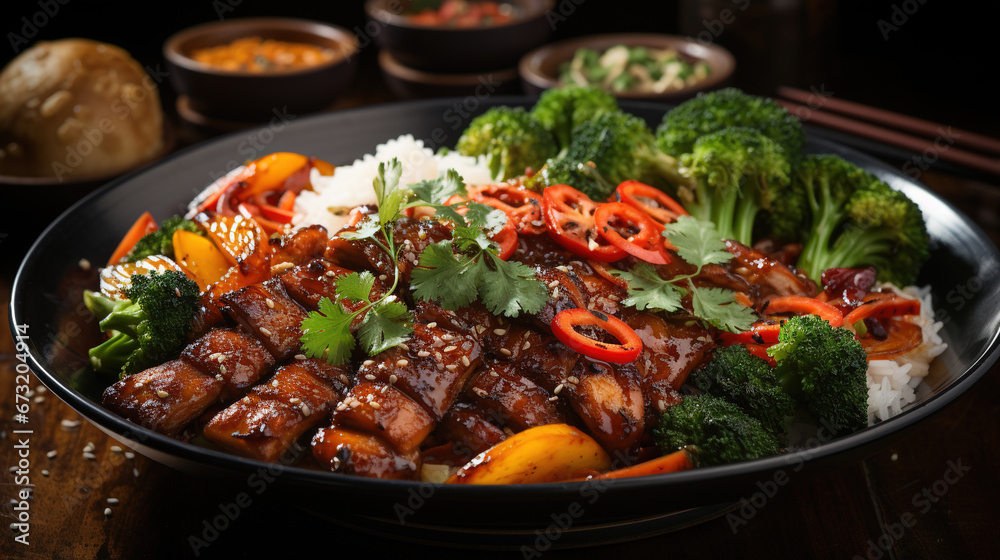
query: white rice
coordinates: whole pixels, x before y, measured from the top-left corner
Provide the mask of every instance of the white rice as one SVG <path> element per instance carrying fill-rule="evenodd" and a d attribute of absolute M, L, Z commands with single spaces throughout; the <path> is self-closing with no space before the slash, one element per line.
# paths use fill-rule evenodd
<path fill-rule="evenodd" d="M 869 362 L 868 375 L 868 407 L 869 425 L 889 418 L 902 412 L 903 407 L 915 401 L 916 397 L 915 389 L 928 374 L 930 363 L 947 348 L 939 333 L 943 325 L 940 321 L 934 321 L 934 313 L 929 286 L 921 288 L 911 286 L 901 289 L 891 284 L 882 284 L 882 288 L 894 291 L 901 296 L 920 300 L 920 314 L 906 318 L 922 328 L 923 340 L 922 344 L 905 355 L 893 360 L 874 360 Z"/>
<path fill-rule="evenodd" d="M 402 162 L 401 185 L 407 185 L 421 181 L 435 179 L 449 169 L 455 169 L 468 185 L 486 184 L 493 181 L 485 161 L 451 152 L 445 155 L 437 155 L 412 135 L 404 135 L 377 146 L 374 154 L 368 154 L 348 165 L 338 166 L 332 176 L 322 176 L 314 169 L 310 178 L 314 191 L 302 191 L 295 201 L 293 224 L 297 227 L 319 224 L 325 227 L 331 235 L 341 229 L 346 222 L 348 212 L 357 206 L 376 203 L 374 191 L 372 186 L 380 163 L 389 162 L 394 156 Z"/>

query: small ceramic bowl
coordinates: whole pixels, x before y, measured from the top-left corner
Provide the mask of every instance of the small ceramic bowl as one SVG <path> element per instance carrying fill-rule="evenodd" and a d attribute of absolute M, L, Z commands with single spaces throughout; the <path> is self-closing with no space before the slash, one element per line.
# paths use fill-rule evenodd
<path fill-rule="evenodd" d="M 163 51 L 171 73 L 171 81 L 178 94 L 186 97 L 192 110 L 209 117 L 239 121 L 264 122 L 278 115 L 297 115 L 319 111 L 331 106 L 350 84 L 357 70 L 357 36 L 342 27 L 313 21 L 278 18 L 246 18 L 203 24 L 182 31 L 170 37 L 164 44 Z M 239 38 L 254 37 L 314 45 L 331 49 L 335 52 L 331 60 L 299 69 L 288 69 L 260 72 L 223 70 L 194 60 L 190 54 L 197 49 L 225 45 Z"/>
<path fill-rule="evenodd" d="M 397 96 L 404 99 L 415 99 L 437 97 L 475 96 L 480 99 L 496 94 L 509 94 L 516 93 L 520 90 L 517 68 L 512 68 L 474 73 L 437 73 L 411 68 L 402 64 L 387 51 L 380 51 L 379 56 L 379 65 L 383 72 L 383 76 L 390 90 Z"/>
<path fill-rule="evenodd" d="M 466 73 L 515 67 L 524 54 L 546 42 L 553 31 L 545 13 L 552 8 L 555 0 L 500 0 L 504 3 L 513 5 L 515 16 L 509 23 L 466 27 L 416 25 L 407 16 L 411 11 L 412 0 L 367 0 L 364 7 L 369 18 L 362 41 L 373 39 L 382 50 L 389 51 L 398 62 L 410 68 L 432 72 Z"/>
<path fill-rule="evenodd" d="M 643 92 L 612 92 L 617 97 L 624 99 L 634 99 L 675 102 L 689 98 L 700 92 L 719 88 L 728 85 L 735 69 L 735 59 L 729 51 L 715 44 L 703 44 L 689 37 L 660 34 L 625 33 L 587 36 L 575 38 L 544 46 L 525 55 L 519 62 L 519 71 L 526 93 L 538 94 L 547 89 L 564 85 L 559 77 L 561 64 L 571 61 L 578 48 L 588 48 L 601 53 L 615 45 L 638 46 L 657 49 L 675 49 L 683 59 L 691 63 L 704 61 L 709 67 L 710 71 L 707 77 L 680 89 L 672 89 L 661 93 Z"/>

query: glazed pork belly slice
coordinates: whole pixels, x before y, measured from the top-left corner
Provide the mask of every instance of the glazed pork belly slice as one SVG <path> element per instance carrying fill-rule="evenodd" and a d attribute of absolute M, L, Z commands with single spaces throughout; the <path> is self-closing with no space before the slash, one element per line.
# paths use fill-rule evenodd
<path fill-rule="evenodd" d="M 325 227 L 318 225 L 311 225 L 297 230 L 289 234 L 270 237 L 267 242 L 271 250 L 271 264 L 280 268 L 290 265 L 295 266 L 304 264 L 311 260 L 322 256 L 329 241 L 329 234 Z"/>
<path fill-rule="evenodd" d="M 135 423 L 171 437 L 177 437 L 185 427 L 197 418 L 218 399 L 224 385 L 222 381 L 207 375 L 186 361 L 177 359 L 126 377 L 108 387 L 103 394 L 102 403 L 104 407 Z"/>
<path fill-rule="evenodd" d="M 514 432 L 519 432 L 532 427 L 555 423 L 564 423 L 568 420 L 556 403 L 558 397 L 533 382 L 518 372 L 514 363 L 494 362 L 479 370 L 466 389 L 466 398 L 477 405 L 480 410 L 495 423 L 501 426 L 510 428 Z"/>
<path fill-rule="evenodd" d="M 564 397 L 590 433 L 609 453 L 615 461 L 629 465 L 645 426 L 644 403 L 640 375 L 634 364 L 611 364 L 583 357 L 568 377 L 560 397 Z"/>
<path fill-rule="evenodd" d="M 487 413 L 481 410 L 479 406 L 470 402 L 459 401 L 449 409 L 435 430 L 431 438 L 438 442 L 451 442 L 453 452 L 466 459 L 461 464 L 452 466 L 460 466 L 473 457 L 506 439 L 508 434 L 490 421 Z"/>
<path fill-rule="evenodd" d="M 251 285 L 224 295 L 219 299 L 225 306 L 224 311 L 248 332 L 257 338 L 274 357 L 277 362 L 284 362 L 300 351 L 301 345 L 301 323 L 307 314 L 296 302 L 289 298 L 283 287 L 280 277 L 275 277 L 262 283 Z"/>
<path fill-rule="evenodd" d="M 660 413 L 681 401 L 680 389 L 693 369 L 704 360 L 705 354 L 716 346 L 710 334 L 699 321 L 691 319 L 682 321 L 665 319 L 659 316 L 629 309 L 621 318 L 636 332 L 643 343 L 643 349 L 635 364 L 639 370 L 648 423 L 655 423 Z"/>
<path fill-rule="evenodd" d="M 239 331 L 228 329 L 214 329 L 184 348 L 180 358 L 198 368 L 201 372 L 222 382 L 222 387 L 219 398 L 222 403 L 229 403 L 245 395 L 247 391 L 270 373 L 275 365 L 274 359 L 259 341 Z"/>
<path fill-rule="evenodd" d="M 436 422 L 440 420 L 462 391 L 469 376 L 482 362 L 480 347 L 473 337 L 467 334 L 446 330 L 435 324 L 416 323 L 411 337 L 405 344 L 393 347 L 364 362 L 358 370 L 357 378 L 392 384 L 408 397 L 421 404 Z"/>
<path fill-rule="evenodd" d="M 398 262 L 402 283 L 409 284 L 410 275 L 423 250 L 431 244 L 451 238 L 450 228 L 437 220 L 417 220 L 403 217 L 394 223 L 393 236 L 396 245 L 401 248 Z M 330 241 L 324 256 L 328 260 L 334 264 L 350 270 L 367 270 L 384 280 L 391 280 L 394 273 L 393 268 L 394 264 L 373 239 L 351 240 L 335 235 Z M 355 231 L 356 228 L 352 227 L 342 231 Z M 381 233 L 378 240 L 382 241 Z"/>
<path fill-rule="evenodd" d="M 333 301 L 342 303 L 348 312 L 353 312 L 367 304 L 363 302 L 355 302 L 348 300 L 341 300 L 336 292 L 336 286 L 339 279 L 353 272 L 323 259 L 314 259 L 306 263 L 289 270 L 280 275 L 282 285 L 289 297 L 308 310 L 317 310 L 321 299 L 326 297 Z M 383 296 L 386 290 L 382 281 L 376 278 L 374 282 L 371 297 L 373 301 Z M 359 315 L 355 322 L 359 324 L 364 315 Z"/>
<path fill-rule="evenodd" d="M 416 450 L 434 428 L 436 421 L 421 405 L 390 384 L 363 380 L 351 387 L 341 403 L 337 405 L 332 415 L 333 426 L 341 426 L 379 435 L 399 451 L 406 453 Z"/>
<path fill-rule="evenodd" d="M 320 464 L 331 471 L 340 473 L 358 475 L 372 478 L 413 480 L 418 477 L 420 466 L 420 455 L 418 449 L 403 453 L 399 452 L 383 439 L 375 435 L 354 429 L 332 426 L 318 429 L 311 442 L 313 455 Z"/>
<path fill-rule="evenodd" d="M 330 411 L 339 402 L 349 380 L 349 369 L 342 367 L 331 366 L 320 359 L 298 360 L 278 368 L 271 380 L 256 386 L 245 396 L 214 416 L 204 428 L 204 436 L 217 445 L 237 454 L 270 462 L 276 461 L 293 443 L 318 424 L 323 422 Z"/>

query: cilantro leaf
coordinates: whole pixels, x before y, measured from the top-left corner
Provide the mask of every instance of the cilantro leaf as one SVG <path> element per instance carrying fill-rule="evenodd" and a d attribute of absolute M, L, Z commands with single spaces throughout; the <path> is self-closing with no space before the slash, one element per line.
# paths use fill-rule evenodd
<path fill-rule="evenodd" d="M 753 310 L 736 302 L 733 291 L 717 288 L 695 287 L 691 285 L 692 310 L 694 315 L 721 330 L 732 332 L 739 332 L 749 330 L 758 317 Z"/>
<path fill-rule="evenodd" d="M 408 195 L 408 191 L 399 188 L 399 182 L 402 172 L 402 165 L 397 158 L 393 158 L 388 164 L 381 162 L 378 169 L 378 173 L 373 182 L 378 208 L 378 219 L 381 226 L 393 221 L 399 214 L 405 199 Z"/>
<path fill-rule="evenodd" d="M 466 202 L 467 212 L 465 216 L 469 226 L 485 230 L 488 235 L 493 235 L 500 232 L 506 224 L 508 219 L 506 213 L 501 210 L 485 204 L 477 202 Z"/>
<path fill-rule="evenodd" d="M 451 241 L 445 240 L 428 246 L 419 257 L 420 266 L 412 270 L 411 283 L 416 298 L 427 301 L 432 300 L 440 301 L 446 309 L 459 309 L 472 303 L 478 295 L 479 274 L 480 270 L 475 266 L 473 260 L 462 254 L 461 258 L 453 252 Z"/>
<path fill-rule="evenodd" d="M 511 317 L 517 317 L 522 311 L 531 314 L 539 312 L 548 299 L 548 293 L 544 285 L 536 278 L 534 269 L 522 263 L 514 261 L 503 261 L 491 253 L 483 252 L 483 258 L 490 260 L 494 270 L 484 270 L 479 277 L 480 282 L 479 292 L 486 307 L 497 316 L 501 314 Z M 485 269 L 485 264 L 481 258 L 479 265 Z"/>
<path fill-rule="evenodd" d="M 383 302 L 372 307 L 365 316 L 358 329 L 358 334 L 361 343 L 369 355 L 373 356 L 387 349 L 398 345 L 406 340 L 413 331 L 412 327 L 408 324 L 410 317 L 407 308 L 399 302 Z"/>
<path fill-rule="evenodd" d="M 365 271 L 360 273 L 354 272 L 346 275 L 338 279 L 336 283 L 336 292 L 338 296 L 356 302 L 369 301 L 370 294 L 374 285 L 375 279 L 374 275 L 370 272 Z"/>
<path fill-rule="evenodd" d="M 652 266 L 648 263 L 640 262 L 630 271 L 623 271 L 611 269 L 612 274 L 625 280 L 628 284 L 628 298 L 622 302 L 626 305 L 634 306 L 637 310 L 662 310 L 669 313 L 682 309 L 682 298 L 687 290 L 676 286 L 669 281 L 663 280 Z"/>
<path fill-rule="evenodd" d="M 677 221 L 666 225 L 663 234 L 676 247 L 678 255 L 685 261 L 698 267 L 699 272 L 704 265 L 711 264 L 723 264 L 730 261 L 734 257 L 727 250 L 721 234 L 717 231 L 712 223 L 704 220 L 699 220 L 689 216 L 680 216 Z"/>
<path fill-rule="evenodd" d="M 409 185 L 409 188 L 418 200 L 422 201 L 428 205 L 444 205 L 449 198 L 454 195 L 466 195 L 467 193 L 464 180 L 455 169 L 448 169 L 443 175 L 433 180 L 424 180 L 414 184 Z"/>
<path fill-rule="evenodd" d="M 351 333 L 350 328 L 356 314 L 347 312 L 341 304 L 332 302 L 328 297 L 320 300 L 319 311 L 311 311 L 301 324 L 302 332 L 301 340 L 303 351 L 307 357 L 324 358 L 332 365 L 342 365 L 347 362 L 355 346 L 355 340 Z"/>
<path fill-rule="evenodd" d="M 376 215 L 368 215 L 358 223 L 354 232 L 346 231 L 339 232 L 339 237 L 351 240 L 356 240 L 370 238 L 374 238 L 377 233 L 381 230 L 381 225 Z"/>

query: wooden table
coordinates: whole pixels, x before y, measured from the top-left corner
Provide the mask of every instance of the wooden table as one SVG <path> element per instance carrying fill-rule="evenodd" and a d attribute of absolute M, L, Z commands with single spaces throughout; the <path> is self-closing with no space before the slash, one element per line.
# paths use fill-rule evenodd
<path fill-rule="evenodd" d="M 794 478 L 765 501 L 759 497 L 744 509 L 688 529 L 635 542 L 572 551 L 552 550 L 545 554 L 551 558 L 663 557 L 838 558 L 985 558 L 1000 551 L 997 508 L 1000 498 L 995 472 L 1000 457 L 1000 408 L 995 397 L 1000 391 L 1000 377 L 995 369 L 975 388 L 937 416 L 862 462 L 818 477 Z M 469 557 L 470 552 L 408 544 L 351 532 L 313 517 L 265 493 L 247 507 L 216 538 L 205 540 L 205 520 L 215 517 L 241 492 L 240 486 L 185 475 L 123 449 L 32 380 L 30 422 L 26 425 L 14 425 L 16 359 L 10 337 L 1 337 L 0 348 L 0 467 L 16 464 L 19 438 L 14 429 L 30 429 L 30 478 L 36 489 L 28 504 L 30 516 L 29 545 L 14 542 L 15 532 L 5 528 L 19 513 L 13 503 L 0 506 L 0 558 L 120 559 L 205 557 L 252 558 L 323 551 L 327 554 L 359 554 L 378 559 L 392 554 Z M 976 219 L 996 240 L 1000 231 L 1000 192 L 991 185 L 927 171 L 920 179 Z M 389 100 L 377 84 L 367 90 L 357 90 L 338 104 L 338 108 Z M 0 503 L 16 498 L 15 473 L 0 472 Z M 517 552 L 476 551 L 479 558 L 525 557 Z M 0 249 L 7 264 L 20 256 L 1 238 Z M 6 265 L 0 286 L 9 293 L 13 267 Z M 182 141 L 198 141 L 200 132 L 182 130 Z M 192 537 L 202 537 L 205 544 L 192 548 Z"/>

